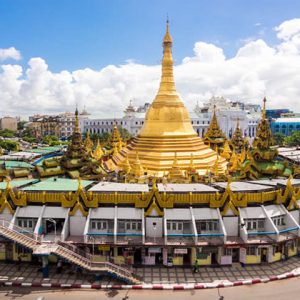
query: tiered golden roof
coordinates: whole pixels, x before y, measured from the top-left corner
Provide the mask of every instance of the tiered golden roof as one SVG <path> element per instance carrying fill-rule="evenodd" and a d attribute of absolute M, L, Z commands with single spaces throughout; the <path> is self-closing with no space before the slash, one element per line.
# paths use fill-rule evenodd
<path fill-rule="evenodd" d="M 204 136 L 204 142 L 208 145 L 213 149 L 216 150 L 217 147 L 222 148 L 226 139 L 225 135 L 224 134 L 220 128 L 217 120 L 216 113 L 216 107 L 214 107 L 213 115 L 211 120 L 210 125 L 207 131 Z"/>
<path fill-rule="evenodd" d="M 245 148 L 246 144 L 245 137 L 244 139 L 243 134 L 239 124 L 239 118 L 237 121 L 237 125 L 235 131 L 231 140 L 231 143 L 233 150 L 239 153 L 241 153 L 244 148 Z"/>
<path fill-rule="evenodd" d="M 112 160 L 113 164 L 108 164 L 116 170 L 121 170 L 122 162 L 127 155 L 132 167 L 136 159 L 136 152 L 138 151 L 141 164 L 147 170 L 148 174 L 161 177 L 170 171 L 173 165 L 174 157 L 174 153 L 177 153 L 177 162 L 179 167 L 184 171 L 189 169 L 190 158 L 193 153 L 193 163 L 195 168 L 199 174 L 205 174 L 207 169 L 211 168 L 214 164 L 216 160 L 216 153 L 204 144 L 192 127 L 190 117 L 188 112 L 182 101 L 177 93 L 173 76 L 172 39 L 167 21 L 167 28 L 163 43 L 162 72 L 160 86 L 156 96 L 146 115 L 144 124 L 139 134 L 127 147 L 122 149 L 118 155 L 114 155 Z M 224 158 L 219 158 L 219 169 L 224 172 L 226 168 L 226 162 Z"/>

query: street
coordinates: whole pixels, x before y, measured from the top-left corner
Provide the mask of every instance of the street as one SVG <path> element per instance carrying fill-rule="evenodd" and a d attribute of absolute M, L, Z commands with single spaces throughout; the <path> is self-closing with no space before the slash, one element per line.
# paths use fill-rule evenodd
<path fill-rule="evenodd" d="M 300 287 L 300 277 L 291 279 L 271 282 L 266 284 L 260 284 L 249 286 L 244 286 L 228 288 L 215 289 L 180 291 L 150 291 L 145 290 L 141 291 L 137 290 L 113 290 L 109 291 L 97 290 L 58 290 L 15 288 L 1 288 L 0 293 L 0 299 L 7 300 L 17 299 L 32 300 L 51 300 L 55 299 L 74 300 L 83 300 L 101 299 L 128 300 L 147 299 L 182 300 L 195 299 L 216 300 L 220 299 L 219 295 L 223 296 L 225 300 L 236 300 L 240 299 L 247 300 L 260 299 L 269 300 L 292 300 L 299 299 Z"/>

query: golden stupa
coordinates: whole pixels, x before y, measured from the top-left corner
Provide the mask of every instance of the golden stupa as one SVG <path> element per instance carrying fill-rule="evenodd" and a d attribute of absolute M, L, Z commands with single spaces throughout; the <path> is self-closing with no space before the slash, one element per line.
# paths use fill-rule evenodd
<path fill-rule="evenodd" d="M 172 40 L 169 29 L 169 23 L 167 20 L 167 29 L 163 41 L 162 75 L 159 89 L 155 98 L 146 115 L 144 124 L 138 136 L 126 147 L 121 150 L 118 154 L 113 156 L 109 163 L 109 168 L 117 170 L 122 170 L 123 161 L 127 157 L 129 161 L 130 165 L 134 165 L 138 153 L 139 160 L 142 167 L 146 170 L 148 174 L 161 177 L 169 173 L 174 163 L 174 155 L 176 152 L 177 167 L 184 171 L 189 171 L 191 154 L 193 157 L 193 165 L 198 174 L 203 175 L 210 169 L 215 166 L 217 155 L 210 147 L 204 144 L 192 127 L 190 117 L 187 109 L 176 91 L 173 73 Z M 218 169 L 220 173 L 224 173 L 226 168 L 226 160 L 221 157 L 218 160 Z"/>

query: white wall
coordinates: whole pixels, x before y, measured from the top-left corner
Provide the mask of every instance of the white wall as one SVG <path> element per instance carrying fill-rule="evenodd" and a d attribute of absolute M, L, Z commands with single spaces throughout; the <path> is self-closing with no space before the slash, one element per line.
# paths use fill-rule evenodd
<path fill-rule="evenodd" d="M 13 216 L 7 208 L 5 208 L 0 215 L 0 219 L 3 220 L 11 222 L 13 218 Z"/>
<path fill-rule="evenodd" d="M 293 217 L 298 224 L 299 224 L 299 210 L 292 210 L 294 211 L 289 211 L 289 212 Z"/>
<path fill-rule="evenodd" d="M 70 235 L 73 236 L 83 236 L 86 222 L 86 217 L 82 215 L 80 211 L 78 209 L 76 213 L 74 216 L 70 216 Z"/>
<path fill-rule="evenodd" d="M 223 217 L 223 222 L 226 230 L 227 236 L 238 236 L 239 226 L 238 221 L 239 223 L 239 217 Z"/>
<path fill-rule="evenodd" d="M 162 237 L 163 235 L 163 218 L 159 217 L 146 217 L 146 237 Z M 154 230 L 153 223 L 156 223 L 156 230 Z"/>

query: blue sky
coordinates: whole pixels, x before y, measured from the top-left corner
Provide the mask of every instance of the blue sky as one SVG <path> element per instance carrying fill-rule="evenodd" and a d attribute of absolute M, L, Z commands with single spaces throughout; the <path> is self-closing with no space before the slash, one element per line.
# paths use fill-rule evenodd
<path fill-rule="evenodd" d="M 66 69 L 70 71 L 88 67 L 98 70 L 109 64 L 124 64 L 126 60 L 133 59 L 139 63 L 151 65 L 157 64 L 161 57 L 161 41 L 165 28 L 166 14 L 170 18 L 174 43 L 174 55 L 176 62 L 180 62 L 184 57 L 193 55 L 193 46 L 196 41 L 203 41 L 213 43 L 221 47 L 227 57 L 233 56 L 246 39 L 261 37 L 269 44 L 276 43 L 275 34 L 273 28 L 285 20 L 295 18 L 300 14 L 300 1 L 284 0 L 286 1 L 272 0 L 248 1 L 239 0 L 181 1 L 145 0 L 113 0 L 109 1 L 89 0 L 0 0 L 0 48 L 7 48 L 13 46 L 22 52 L 22 60 L 18 63 L 25 67 L 30 57 L 41 57 L 46 60 L 50 70 L 56 72 Z"/>
<path fill-rule="evenodd" d="M 289 108 L 300 112 L 300 0 L 187 0 L 183 1 L 167 0 L 0 0 L 0 115 L 30 115 L 34 113 L 53 113 L 73 110 L 77 104 L 81 109 L 84 105 L 96 116 L 107 117 L 121 115 L 131 99 L 136 107 L 153 100 L 158 89 L 161 70 L 160 63 L 162 55 L 162 40 L 165 30 L 167 14 L 169 16 L 174 43 L 173 52 L 175 63 L 174 72 L 177 89 L 188 109 L 192 111 L 196 103 L 206 102 L 214 95 L 224 96 L 228 99 L 260 104 L 266 94 L 269 108 Z"/>

